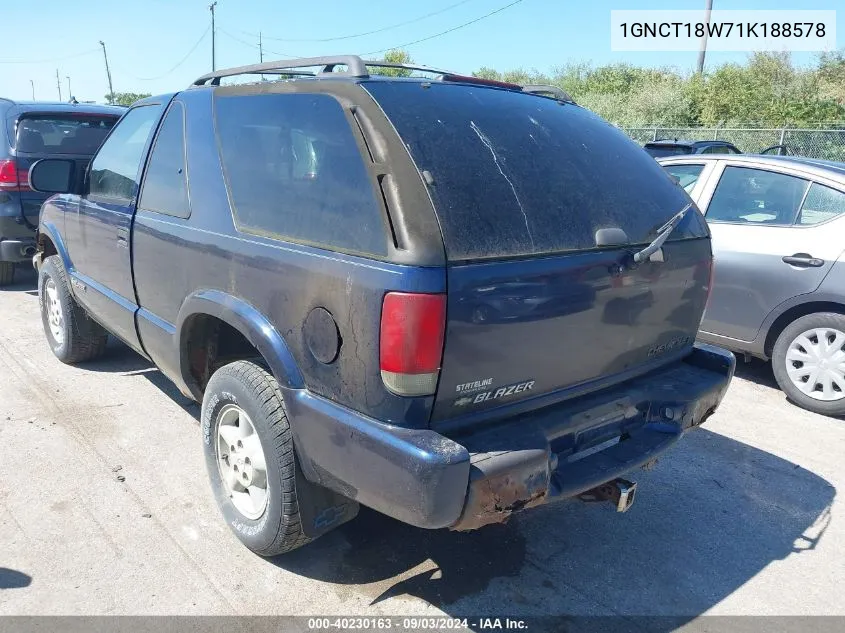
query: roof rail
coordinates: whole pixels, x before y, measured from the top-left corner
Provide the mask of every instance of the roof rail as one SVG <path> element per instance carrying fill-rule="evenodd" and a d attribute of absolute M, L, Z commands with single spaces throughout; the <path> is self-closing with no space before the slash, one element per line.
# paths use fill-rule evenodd
<path fill-rule="evenodd" d="M 437 69 L 422 65 L 413 64 L 397 63 L 382 61 L 364 61 L 365 67 L 388 68 L 397 68 L 410 70 L 414 70 L 431 73 L 439 75 L 453 75 L 455 74 L 441 69 Z"/>
<path fill-rule="evenodd" d="M 204 75 L 195 80 L 192 85 L 197 86 L 205 85 L 209 82 L 213 85 L 219 85 L 220 78 L 248 74 L 285 74 L 309 76 L 334 72 L 335 67 L 341 65 L 347 66 L 347 70 L 339 72 L 337 74 L 354 77 L 368 77 L 365 64 L 360 57 L 353 55 L 338 55 L 321 57 L 280 60 L 219 70 Z M 321 66 L 322 70 L 318 72 L 286 72 L 291 70 Z"/>
<path fill-rule="evenodd" d="M 297 76 L 318 76 L 326 74 L 333 74 L 350 77 L 365 78 L 370 77 L 366 67 L 383 68 L 397 68 L 427 72 L 442 75 L 451 75 L 448 71 L 441 70 L 421 65 L 396 63 L 384 61 L 365 61 L 356 55 L 340 55 L 334 56 L 280 60 L 219 70 L 204 75 L 195 80 L 192 85 L 199 86 L 208 84 L 213 85 L 219 85 L 221 78 L 226 77 L 251 74 L 285 74 Z M 296 70 L 314 67 L 323 67 L 318 71 L 312 71 Z M 346 66 L 346 70 L 335 72 L 335 66 Z"/>
<path fill-rule="evenodd" d="M 527 93 L 543 95 L 552 97 L 556 99 L 568 102 L 575 103 L 574 99 L 565 91 L 557 86 L 545 85 L 526 85 L 522 87 L 522 91 Z"/>

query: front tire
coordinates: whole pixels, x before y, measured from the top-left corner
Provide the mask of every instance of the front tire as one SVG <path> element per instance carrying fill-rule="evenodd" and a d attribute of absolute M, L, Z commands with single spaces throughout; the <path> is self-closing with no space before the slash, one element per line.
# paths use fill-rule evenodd
<path fill-rule="evenodd" d="M 55 356 L 63 363 L 73 364 L 94 359 L 104 354 L 109 335 L 105 329 L 87 315 L 86 311 L 71 296 L 68 284 L 68 278 L 61 260 L 56 254 L 45 259 L 39 271 L 38 290 L 42 322 L 48 343 Z"/>
<path fill-rule="evenodd" d="M 311 541 L 303 530 L 297 494 L 296 477 L 298 466 L 294 452 L 292 435 L 280 389 L 276 380 L 265 368 L 251 361 L 237 361 L 222 367 L 214 373 L 208 383 L 203 397 L 201 421 L 207 470 L 216 499 L 227 523 L 244 545 L 261 556 L 271 556 L 289 552 Z"/>
<path fill-rule="evenodd" d="M 14 281 L 15 265 L 13 262 L 0 262 L 0 287 L 11 285 Z"/>
<path fill-rule="evenodd" d="M 773 371 L 779 386 L 794 403 L 807 410 L 824 415 L 838 416 L 845 415 L 845 316 L 835 313 L 814 313 L 797 319 L 783 330 L 778 337 L 772 352 Z"/>

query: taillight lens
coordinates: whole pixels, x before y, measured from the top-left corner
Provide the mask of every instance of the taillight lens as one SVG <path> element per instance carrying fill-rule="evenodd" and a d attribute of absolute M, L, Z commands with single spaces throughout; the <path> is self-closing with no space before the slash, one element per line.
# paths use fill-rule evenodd
<path fill-rule="evenodd" d="M 30 190 L 29 186 L 28 173 L 26 170 L 19 170 L 15 159 L 4 159 L 0 161 L 0 190 L 9 191 L 26 191 Z"/>
<path fill-rule="evenodd" d="M 384 384 L 390 391 L 403 396 L 421 396 L 435 393 L 441 363 L 446 321 L 446 296 L 441 294 L 429 294 L 390 292 L 385 295 L 382 311 L 380 335 L 380 369 Z"/>

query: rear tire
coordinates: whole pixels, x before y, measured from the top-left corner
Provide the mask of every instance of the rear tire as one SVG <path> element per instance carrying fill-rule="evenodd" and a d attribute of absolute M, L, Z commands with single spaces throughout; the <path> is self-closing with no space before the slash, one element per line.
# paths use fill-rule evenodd
<path fill-rule="evenodd" d="M 772 352 L 772 362 L 773 372 L 779 386 L 794 403 L 807 410 L 824 415 L 835 416 L 845 415 L 845 347 L 845 316 L 837 313 L 814 313 L 799 318 L 786 327 L 778 337 Z"/>
<path fill-rule="evenodd" d="M 14 281 L 15 265 L 13 262 L 0 262 L 0 287 L 11 285 Z"/>
<path fill-rule="evenodd" d="M 222 367 L 214 373 L 208 383 L 203 397 L 201 423 L 207 470 L 216 499 L 228 525 L 245 546 L 261 556 L 272 556 L 289 552 L 312 541 L 304 532 L 300 512 L 296 478 L 299 467 L 295 456 L 292 436 L 282 395 L 276 380 L 265 368 L 251 361 L 237 361 Z"/>
<path fill-rule="evenodd" d="M 68 280 L 62 261 L 56 254 L 45 259 L 39 271 L 38 287 L 39 301 L 44 331 L 49 345 L 55 356 L 63 363 L 73 364 L 94 359 L 104 354 L 109 335 L 105 329 L 88 316 L 87 312 L 74 300 L 69 291 Z"/>

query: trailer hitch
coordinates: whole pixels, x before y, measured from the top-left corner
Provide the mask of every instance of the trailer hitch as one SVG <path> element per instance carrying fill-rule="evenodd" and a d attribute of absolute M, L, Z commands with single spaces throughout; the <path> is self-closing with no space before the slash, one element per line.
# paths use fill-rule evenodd
<path fill-rule="evenodd" d="M 608 501 L 614 504 L 617 512 L 626 512 L 634 503 L 637 485 L 636 483 L 620 478 L 618 478 L 577 495 L 580 500 L 586 502 L 599 502 Z"/>

